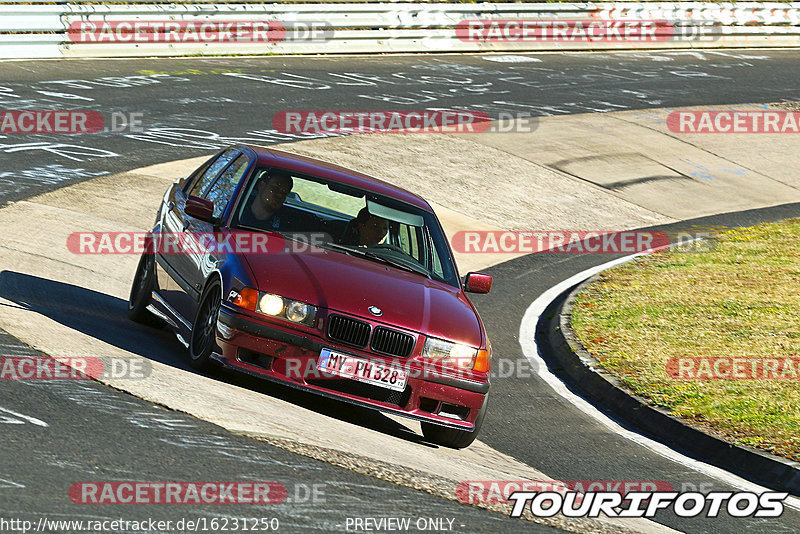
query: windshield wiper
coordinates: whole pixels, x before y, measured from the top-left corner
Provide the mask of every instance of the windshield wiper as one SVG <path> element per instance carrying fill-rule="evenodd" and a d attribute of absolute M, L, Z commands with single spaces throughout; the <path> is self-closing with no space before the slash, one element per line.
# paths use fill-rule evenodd
<path fill-rule="evenodd" d="M 358 249 L 332 243 L 326 243 L 324 246 L 362 257 L 373 260 L 410 272 L 431 278 L 430 274 L 423 268 L 415 268 L 409 265 L 395 261 L 370 251 Z"/>
<path fill-rule="evenodd" d="M 373 258 L 391 266 L 415 273 L 431 278 L 430 274 L 422 267 L 418 268 L 390 259 L 369 251 L 363 252 L 368 258 Z"/>

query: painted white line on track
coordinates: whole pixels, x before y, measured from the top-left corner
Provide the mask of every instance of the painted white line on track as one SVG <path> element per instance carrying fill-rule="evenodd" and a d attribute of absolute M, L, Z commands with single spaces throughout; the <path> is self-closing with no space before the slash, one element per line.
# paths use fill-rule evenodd
<path fill-rule="evenodd" d="M 0 407 L 0 412 L 6 413 L 12 416 L 17 417 L 32 424 L 44 427 L 48 427 L 48 424 L 36 418 L 24 415 L 8 409 Z"/>
<path fill-rule="evenodd" d="M 543 60 L 537 58 L 525 55 L 513 55 L 507 54 L 505 55 L 491 55 L 479 56 L 483 59 L 487 61 L 506 63 L 540 62 Z"/>
<path fill-rule="evenodd" d="M 596 266 L 576 274 L 545 291 L 527 308 L 520 325 L 519 338 L 523 354 L 530 363 L 537 375 L 557 393 L 583 412 L 615 433 L 651 450 L 657 454 L 676 463 L 745 491 L 749 491 L 759 493 L 772 490 L 751 482 L 722 469 L 686 456 L 665 445 L 623 427 L 618 423 L 604 414 L 589 402 L 569 390 L 563 382 L 549 370 L 539 351 L 535 338 L 536 325 L 548 305 L 559 295 L 571 287 L 602 271 L 632 260 L 646 253 L 637 253 Z M 789 495 L 783 504 L 800 511 L 800 498 Z"/>

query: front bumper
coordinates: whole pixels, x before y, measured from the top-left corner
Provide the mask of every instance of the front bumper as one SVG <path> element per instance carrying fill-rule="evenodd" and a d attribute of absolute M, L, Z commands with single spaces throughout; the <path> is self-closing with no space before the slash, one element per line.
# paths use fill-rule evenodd
<path fill-rule="evenodd" d="M 413 372 L 416 365 L 422 371 L 422 363 L 411 360 L 396 360 L 338 344 L 326 338 L 292 329 L 290 324 L 284 325 L 247 315 L 223 304 L 218 317 L 217 342 L 223 351 L 211 356 L 227 367 L 254 376 L 357 405 L 447 427 L 470 431 L 474 429 L 474 422 L 489 390 L 489 381 L 479 381 L 440 372 Z M 389 363 L 401 361 L 410 370 L 405 391 L 398 392 L 350 379 L 323 377 L 316 372 L 316 363 L 323 348 Z"/>

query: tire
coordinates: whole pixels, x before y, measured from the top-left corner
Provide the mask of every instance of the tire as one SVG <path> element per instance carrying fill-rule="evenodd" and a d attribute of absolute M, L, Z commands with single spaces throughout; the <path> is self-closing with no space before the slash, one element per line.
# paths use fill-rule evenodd
<path fill-rule="evenodd" d="M 488 404 L 488 393 L 479 412 L 475 422 L 473 431 L 467 431 L 448 428 L 431 423 L 423 422 L 421 424 L 422 431 L 425 438 L 432 443 L 451 448 L 458 449 L 466 448 L 476 439 L 484 420 Z"/>
<path fill-rule="evenodd" d="M 221 290 L 218 282 L 213 282 L 204 293 L 197 314 L 193 323 L 189 346 L 190 366 L 199 371 L 208 371 L 216 366 L 214 361 L 210 357 L 216 346 L 216 324 L 221 301 Z"/>
<path fill-rule="evenodd" d="M 132 321 L 150 326 L 157 327 L 162 327 L 164 322 L 147 310 L 147 306 L 151 303 L 151 295 L 154 288 L 155 278 L 155 262 L 153 254 L 142 254 L 131 287 L 128 304 L 128 316 Z"/>

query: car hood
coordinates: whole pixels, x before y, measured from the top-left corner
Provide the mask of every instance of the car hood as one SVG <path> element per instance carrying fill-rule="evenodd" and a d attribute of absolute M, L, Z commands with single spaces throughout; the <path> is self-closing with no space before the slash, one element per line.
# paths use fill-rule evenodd
<path fill-rule="evenodd" d="M 260 290 L 303 301 L 321 307 L 425 334 L 479 347 L 482 341 L 481 328 L 477 315 L 470 303 L 459 289 L 425 277 L 379 263 L 334 251 L 326 250 L 317 252 L 247 255 L 246 258 Z M 380 317 L 373 316 L 367 309 L 374 305 L 383 311 Z"/>

